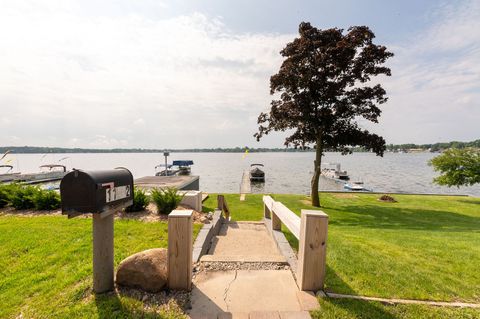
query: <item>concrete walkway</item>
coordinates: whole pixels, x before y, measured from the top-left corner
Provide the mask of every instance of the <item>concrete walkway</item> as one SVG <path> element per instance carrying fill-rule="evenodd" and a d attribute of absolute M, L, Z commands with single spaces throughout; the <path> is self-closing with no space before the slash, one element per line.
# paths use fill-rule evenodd
<path fill-rule="evenodd" d="M 223 225 L 218 236 L 213 239 L 209 253 L 201 258 L 200 265 L 200 271 L 194 276 L 191 303 L 192 308 L 189 312 L 190 318 L 273 318 L 278 319 L 297 318 L 301 319 L 311 318 L 308 311 L 318 307 L 318 302 L 315 296 L 299 291 L 292 273 L 288 266 L 285 258 L 279 251 L 274 241 L 268 232 L 263 223 L 247 222 L 231 222 Z"/>

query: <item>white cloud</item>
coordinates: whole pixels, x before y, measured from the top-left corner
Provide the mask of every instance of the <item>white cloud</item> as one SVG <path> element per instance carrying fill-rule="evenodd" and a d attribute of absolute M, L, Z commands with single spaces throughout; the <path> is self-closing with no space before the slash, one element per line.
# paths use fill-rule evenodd
<path fill-rule="evenodd" d="M 172 147 L 233 146 L 228 133 L 217 137 L 214 132 L 220 122 L 233 121 L 232 125 L 241 127 L 246 140 L 255 132 L 255 123 L 250 123 L 248 118 L 267 108 L 269 99 L 268 77 L 277 69 L 281 61 L 278 52 L 290 36 L 271 34 L 234 34 L 218 19 L 211 19 L 200 13 L 159 20 L 136 14 L 109 16 L 93 16 L 81 14 L 83 2 L 69 1 L 67 6 L 62 1 L 40 5 L 25 1 L 5 2 L 0 16 L 0 106 L 3 112 L 12 113 L 19 121 L 15 129 L 23 144 L 43 144 L 42 134 L 58 132 L 58 144 L 71 144 L 74 137 L 82 136 L 83 145 L 146 147 Z M 203 138 L 197 146 L 189 137 L 180 138 L 184 132 L 199 131 Z M 0 137 L 0 144 L 12 144 L 4 137 Z M 105 135 L 102 140 L 88 136 Z M 74 144 L 81 146 L 78 140 Z"/>
<path fill-rule="evenodd" d="M 0 0 L 0 107 L 2 128 L 8 128 L 7 134 L 0 135 L 0 145 L 45 145 L 85 147 L 135 147 L 168 148 L 235 146 L 282 146 L 282 134 L 271 134 L 259 145 L 252 139 L 258 114 L 269 107 L 269 77 L 278 70 L 281 63 L 279 51 L 296 34 L 234 33 L 219 19 L 196 13 L 165 18 L 162 14 L 167 5 L 153 0 L 126 1 L 60 0 L 39 1 L 13 0 Z M 385 106 L 380 125 L 374 125 L 372 129 L 384 135 L 388 142 L 427 142 L 441 140 L 478 138 L 480 88 L 480 5 L 478 1 L 467 1 L 460 4 L 440 6 L 431 16 L 432 26 L 418 33 L 407 42 L 387 45 L 397 54 L 391 61 L 393 76 L 384 81 L 390 100 Z"/>
<path fill-rule="evenodd" d="M 421 32 L 409 42 L 396 44 L 388 47 L 397 55 L 391 60 L 392 76 L 384 81 L 390 100 L 383 108 L 384 110 L 379 128 L 372 128 L 385 136 L 388 142 L 397 143 L 415 142 L 424 143 L 457 139 L 462 140 L 471 140 L 479 138 L 478 123 L 480 123 L 480 44 L 480 1 L 467 1 L 460 5 L 443 5 L 434 13 L 435 21 L 428 29 Z"/>

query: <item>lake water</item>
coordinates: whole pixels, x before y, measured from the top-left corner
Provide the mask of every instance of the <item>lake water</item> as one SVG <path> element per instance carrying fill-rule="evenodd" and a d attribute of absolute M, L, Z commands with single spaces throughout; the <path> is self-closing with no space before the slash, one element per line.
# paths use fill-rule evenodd
<path fill-rule="evenodd" d="M 243 171 L 249 167 L 251 163 L 263 163 L 266 176 L 266 183 L 252 186 L 252 191 L 262 193 L 286 193 L 307 194 L 310 190 L 310 182 L 315 154 L 311 152 L 305 153 L 282 153 L 250 153 L 244 158 L 244 154 L 234 153 L 170 153 L 169 162 L 173 160 L 191 159 L 195 163 L 192 167 L 192 175 L 200 175 L 200 187 L 202 191 L 233 193 L 239 192 L 240 183 Z M 370 153 L 356 153 L 344 156 L 337 153 L 327 153 L 323 159 L 324 163 L 341 162 L 341 168 L 347 170 L 352 180 L 362 180 L 367 188 L 380 192 L 404 192 L 427 193 L 464 194 L 480 196 L 480 186 L 455 188 L 442 187 L 431 183 L 436 174 L 426 163 L 437 154 L 428 153 L 405 154 L 395 153 L 388 153 L 382 158 Z M 13 166 L 23 173 L 37 171 L 40 164 L 55 163 L 62 159 L 61 163 L 66 165 L 68 169 L 75 168 L 87 170 L 102 169 L 109 169 L 121 166 L 130 169 L 135 178 L 155 174 L 154 166 L 164 162 L 163 153 L 120 153 L 98 154 L 89 153 L 87 154 L 13 154 Z M 343 190 L 343 185 L 321 177 L 320 184 L 320 190 Z"/>

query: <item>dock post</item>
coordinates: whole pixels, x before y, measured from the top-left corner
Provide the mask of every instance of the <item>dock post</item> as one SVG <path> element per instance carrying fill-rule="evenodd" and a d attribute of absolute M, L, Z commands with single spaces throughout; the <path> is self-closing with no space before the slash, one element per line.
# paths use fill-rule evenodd
<path fill-rule="evenodd" d="M 193 239 L 193 210 L 173 210 L 168 217 L 168 286 L 170 289 L 191 291 L 192 283 L 192 276 L 193 268 L 192 261 Z"/>
<path fill-rule="evenodd" d="M 328 215 L 321 211 L 309 210 L 302 210 L 301 215 L 300 234 L 298 260 L 298 285 L 301 291 L 314 291 L 323 289 L 325 276 L 326 262 L 326 252 L 328 221 Z"/>

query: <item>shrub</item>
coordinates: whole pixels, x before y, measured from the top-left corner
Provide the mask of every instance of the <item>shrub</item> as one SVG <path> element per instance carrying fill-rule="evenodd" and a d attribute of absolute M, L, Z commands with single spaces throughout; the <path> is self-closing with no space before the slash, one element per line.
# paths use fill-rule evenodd
<path fill-rule="evenodd" d="M 0 185 L 0 208 L 2 208 L 10 204 L 13 193 L 21 186 L 15 183 L 11 183 L 13 184 L 6 184 Z"/>
<path fill-rule="evenodd" d="M 140 188 L 135 187 L 134 190 L 133 205 L 130 206 L 125 209 L 126 212 L 135 212 L 144 210 L 146 206 L 147 206 L 149 202 L 149 198 L 148 195 L 146 195 L 144 190 Z"/>
<path fill-rule="evenodd" d="M 35 194 L 33 199 L 34 201 L 35 208 L 39 210 L 51 210 L 58 209 L 60 206 L 61 201 L 59 193 L 53 190 L 41 190 L 39 189 Z"/>
<path fill-rule="evenodd" d="M 156 188 L 152 190 L 151 195 L 152 200 L 156 205 L 160 214 L 168 214 L 177 207 L 183 198 L 184 195 L 178 194 L 177 189 L 172 187 L 168 187 L 163 189 L 158 189 Z"/>
<path fill-rule="evenodd" d="M 9 203 L 10 192 L 9 191 L 8 185 L 0 185 L 0 208 L 2 208 L 8 205 Z"/>
<path fill-rule="evenodd" d="M 16 185 L 12 190 L 10 198 L 10 204 L 16 209 L 25 209 L 34 208 L 35 204 L 34 199 L 36 195 L 41 190 L 35 186 L 24 186 Z"/>

